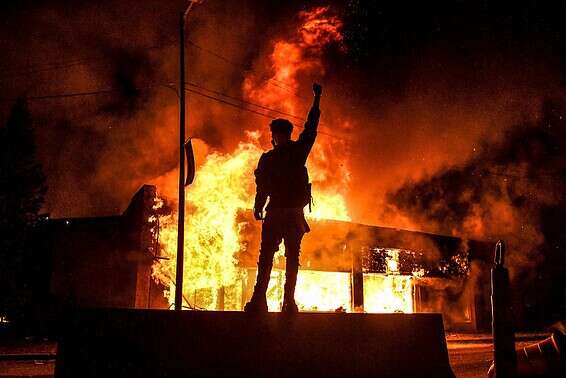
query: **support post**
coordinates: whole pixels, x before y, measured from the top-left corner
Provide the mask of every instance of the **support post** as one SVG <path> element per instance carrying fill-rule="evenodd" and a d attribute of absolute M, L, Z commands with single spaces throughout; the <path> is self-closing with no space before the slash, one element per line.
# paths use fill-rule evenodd
<path fill-rule="evenodd" d="M 178 214 L 178 233 L 177 248 L 176 271 L 175 300 L 175 310 L 181 310 L 183 297 L 182 295 L 183 283 L 184 261 L 184 231 L 185 209 L 185 153 L 184 149 L 185 139 L 185 60 L 184 53 L 185 17 L 186 12 L 181 12 L 179 22 L 179 96 L 180 100 L 179 119 L 179 181 Z"/>
<path fill-rule="evenodd" d="M 352 264 L 352 273 L 351 277 L 352 283 L 352 308 L 354 312 L 364 313 L 363 281 L 363 272 L 362 261 L 363 251 L 359 244 L 355 243 L 351 248 Z"/>
<path fill-rule="evenodd" d="M 498 378 L 512 378 L 517 376 L 517 358 L 515 348 L 515 343 L 513 313 L 511 307 L 509 277 L 508 270 L 504 267 L 505 243 L 501 240 L 496 243 L 494 265 L 491 271 L 491 282 L 492 290 L 491 294 L 492 308 L 492 327 L 494 351 L 494 360 L 495 376 Z"/>

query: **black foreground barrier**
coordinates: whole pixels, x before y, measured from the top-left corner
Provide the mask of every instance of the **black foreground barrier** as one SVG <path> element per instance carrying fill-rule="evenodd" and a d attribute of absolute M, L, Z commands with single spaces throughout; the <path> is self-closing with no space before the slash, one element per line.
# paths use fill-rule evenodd
<path fill-rule="evenodd" d="M 270 313 L 266 315 L 252 315 L 241 312 L 175 311 L 149 310 L 96 310 L 79 311 L 69 315 L 64 323 L 59 340 L 55 374 L 56 378 L 79 377 L 310 377 L 455 377 L 450 368 L 441 314 L 364 314 L 302 313 L 292 316 L 279 313 Z"/>

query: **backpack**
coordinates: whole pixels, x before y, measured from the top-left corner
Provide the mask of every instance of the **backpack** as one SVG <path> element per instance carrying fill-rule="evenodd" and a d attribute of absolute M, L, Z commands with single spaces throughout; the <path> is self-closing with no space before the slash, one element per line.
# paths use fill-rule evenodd
<path fill-rule="evenodd" d="M 312 212 L 312 183 L 309 182 L 309 178 L 308 173 L 306 166 L 303 166 L 299 181 L 297 188 L 297 195 L 298 199 L 297 200 L 303 207 L 309 204 L 309 212 Z"/>
<path fill-rule="evenodd" d="M 302 208 L 309 205 L 309 211 L 312 211 L 312 185 L 309 181 L 308 171 L 305 165 L 300 165 L 292 159 L 287 159 L 288 156 L 272 154 L 268 166 L 270 179 L 270 183 L 268 192 L 272 196 L 272 200 L 279 201 L 279 204 L 283 203 L 285 206 Z"/>

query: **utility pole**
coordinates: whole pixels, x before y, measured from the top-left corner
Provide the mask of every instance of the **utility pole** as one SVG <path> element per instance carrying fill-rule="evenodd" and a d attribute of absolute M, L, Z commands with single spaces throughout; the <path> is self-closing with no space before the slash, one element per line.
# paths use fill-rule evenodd
<path fill-rule="evenodd" d="M 517 377 L 517 357 L 515 347 L 515 341 L 513 313 L 511 307 L 511 295 L 508 271 L 504 264 L 505 260 L 505 244 L 501 239 L 496 243 L 495 252 L 494 265 L 491 271 L 491 283 L 492 289 L 491 293 L 492 311 L 492 328 L 494 352 L 494 373 L 497 378 L 512 378 Z"/>
<path fill-rule="evenodd" d="M 185 30 L 185 24 L 187 16 L 196 1 L 191 0 L 185 11 L 180 13 L 179 22 L 179 97 L 180 101 L 179 118 L 180 123 L 179 128 L 179 185 L 178 208 L 178 233 L 177 248 L 176 271 L 175 294 L 175 310 L 180 311 L 182 308 L 183 294 L 182 296 L 184 267 L 184 232 L 185 210 L 185 119 Z"/>

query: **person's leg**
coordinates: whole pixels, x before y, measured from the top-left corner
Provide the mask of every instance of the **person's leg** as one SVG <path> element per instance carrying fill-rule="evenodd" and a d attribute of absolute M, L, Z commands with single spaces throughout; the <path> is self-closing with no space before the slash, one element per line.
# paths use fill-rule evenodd
<path fill-rule="evenodd" d="M 294 313 L 298 311 L 294 298 L 299 265 L 300 246 L 302 238 L 304 234 L 301 232 L 291 232 L 284 236 L 286 256 L 286 277 L 284 289 L 284 298 L 282 311 Z"/>
<path fill-rule="evenodd" d="M 244 310 L 249 312 L 258 311 L 267 311 L 266 293 L 268 286 L 273 263 L 273 259 L 274 255 L 277 250 L 282 238 L 281 234 L 278 229 L 277 224 L 267 219 L 262 226 L 261 242 L 258 265 L 256 282 L 251 300 L 246 305 Z"/>

